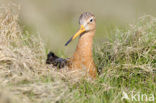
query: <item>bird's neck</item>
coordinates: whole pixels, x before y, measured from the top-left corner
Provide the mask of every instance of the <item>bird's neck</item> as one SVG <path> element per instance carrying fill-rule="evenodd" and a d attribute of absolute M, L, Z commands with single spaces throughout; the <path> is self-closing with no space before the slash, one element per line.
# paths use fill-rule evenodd
<path fill-rule="evenodd" d="M 81 57 L 85 59 L 84 57 L 92 58 L 92 50 L 93 38 L 95 31 L 89 31 L 91 32 L 84 33 L 84 34 L 80 36 L 76 50 L 74 54 L 75 56 L 75 54 L 79 54 L 80 58 L 81 58 Z"/>
<path fill-rule="evenodd" d="M 72 56 L 72 60 L 73 62 L 74 60 L 73 65 L 77 64 L 75 65 L 82 64 L 87 65 L 89 66 L 90 64 L 94 65 L 94 63 L 92 55 L 92 48 L 93 38 L 95 31 L 89 31 L 91 32 L 87 32 L 83 34 L 80 36 L 76 50 L 74 53 L 73 58 Z"/>
<path fill-rule="evenodd" d="M 71 64 L 72 68 L 76 68 L 74 69 L 80 68 L 78 69 L 86 68 L 87 72 L 89 72 L 89 73 L 92 77 L 96 77 L 96 73 L 97 73 L 95 64 L 94 63 L 92 55 L 92 48 L 93 38 L 95 31 L 90 31 L 92 32 L 88 32 L 80 36 L 76 50 L 74 53 L 73 57 L 71 59 L 72 63 Z"/>

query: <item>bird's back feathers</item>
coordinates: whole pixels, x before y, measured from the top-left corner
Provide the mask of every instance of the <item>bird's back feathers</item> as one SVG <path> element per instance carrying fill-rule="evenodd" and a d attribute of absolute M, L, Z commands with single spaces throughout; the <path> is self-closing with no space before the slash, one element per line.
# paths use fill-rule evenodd
<path fill-rule="evenodd" d="M 62 68 L 67 65 L 67 60 L 59 57 L 54 54 L 53 52 L 49 52 L 47 56 L 46 64 L 51 64 L 56 67 L 61 68 Z"/>

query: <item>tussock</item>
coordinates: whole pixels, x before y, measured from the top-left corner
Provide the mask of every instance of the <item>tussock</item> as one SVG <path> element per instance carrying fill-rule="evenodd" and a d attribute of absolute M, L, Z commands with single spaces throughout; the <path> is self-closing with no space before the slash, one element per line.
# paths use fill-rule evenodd
<path fill-rule="evenodd" d="M 62 77 L 59 72 L 54 71 L 52 68 L 48 68 L 45 64 L 46 57 L 44 45 L 43 44 L 39 37 L 34 36 L 29 34 L 30 33 L 24 34 L 22 29 L 19 25 L 19 15 L 16 13 L 12 12 L 9 8 L 6 7 L 1 9 L 0 18 L 0 89 L 1 87 L 0 94 L 0 102 L 3 103 L 31 103 L 38 102 L 36 103 L 47 102 L 55 102 L 63 98 L 69 89 L 68 86 L 61 78 Z"/>
<path fill-rule="evenodd" d="M 130 25 L 127 31 L 128 32 L 124 32 L 119 30 L 116 31 L 115 38 L 109 41 L 103 43 L 102 47 L 101 48 L 97 47 L 96 56 L 97 61 L 99 61 L 98 64 L 100 64 L 99 66 L 105 67 L 109 65 L 114 66 L 118 68 L 122 68 L 121 67 L 126 69 L 135 69 L 137 68 L 142 70 L 146 72 L 151 72 L 152 74 L 156 68 L 156 62 L 155 64 L 156 56 L 156 32 L 156 18 L 146 15 L 146 16 L 139 18 L 137 23 L 134 25 Z"/>

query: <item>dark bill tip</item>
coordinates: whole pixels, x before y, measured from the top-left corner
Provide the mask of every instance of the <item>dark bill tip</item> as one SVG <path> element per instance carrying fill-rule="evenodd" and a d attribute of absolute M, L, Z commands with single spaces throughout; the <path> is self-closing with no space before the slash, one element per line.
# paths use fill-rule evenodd
<path fill-rule="evenodd" d="M 72 41 L 72 37 L 66 42 L 65 46 L 66 46 Z"/>

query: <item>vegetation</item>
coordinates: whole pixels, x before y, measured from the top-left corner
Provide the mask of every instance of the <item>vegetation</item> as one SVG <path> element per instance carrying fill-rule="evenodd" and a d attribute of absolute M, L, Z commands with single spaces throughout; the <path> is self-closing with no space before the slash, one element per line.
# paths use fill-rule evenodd
<path fill-rule="evenodd" d="M 96 80 L 91 80 L 81 79 L 77 80 L 70 77 L 73 72 L 65 71 L 58 71 L 49 66 L 45 65 L 46 55 L 46 50 L 44 45 L 39 36 L 35 35 L 32 35 L 21 26 L 19 24 L 19 17 L 18 13 L 14 13 L 9 10 L 5 8 L 0 13 L 0 102 L 3 103 L 69 103 L 116 103 L 125 102 L 127 103 L 136 102 L 138 101 L 126 100 L 121 100 L 124 91 L 130 96 L 131 92 L 138 93 L 144 93 L 148 96 L 151 94 L 156 95 L 156 18 L 150 16 L 146 16 L 139 18 L 137 23 L 129 26 L 125 32 L 117 28 L 113 38 L 113 36 L 107 40 L 102 42 L 103 45 L 96 44 L 94 51 L 94 56 L 96 64 L 99 69 L 100 73 Z"/>

